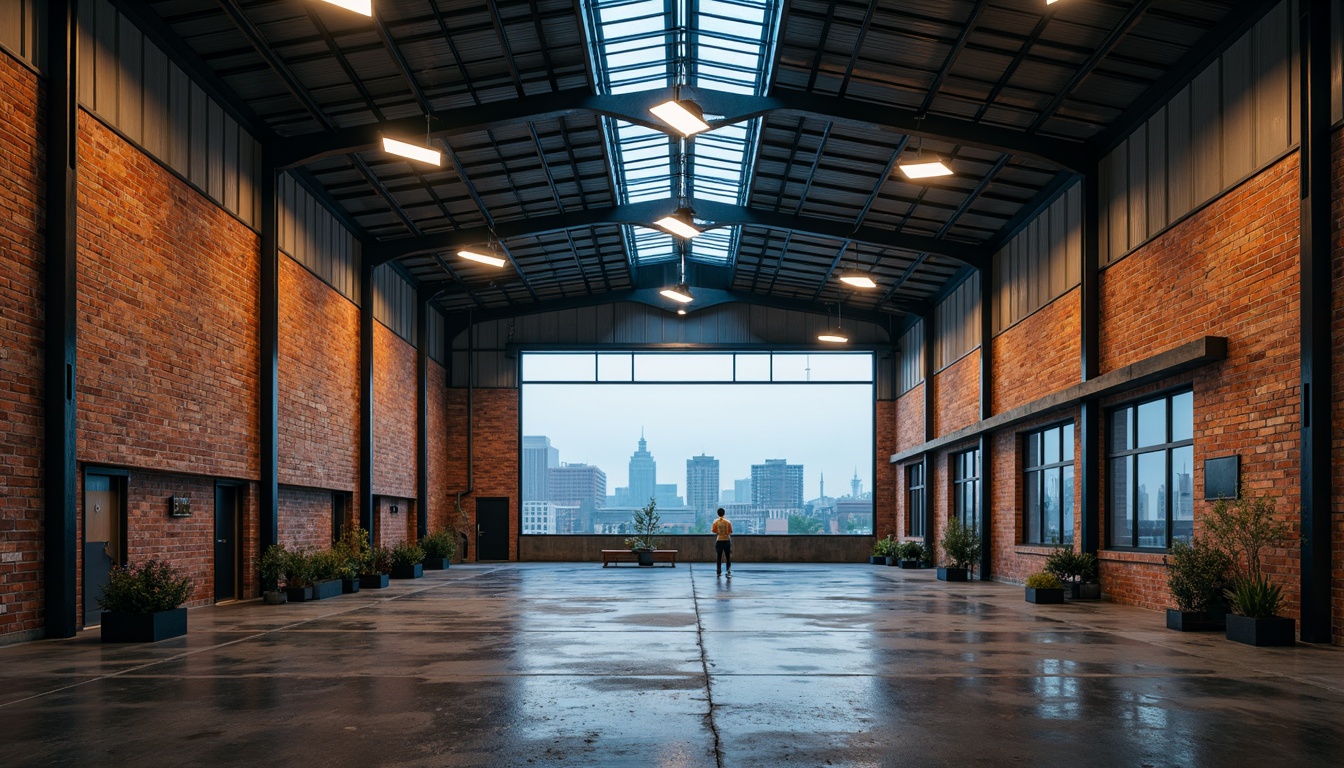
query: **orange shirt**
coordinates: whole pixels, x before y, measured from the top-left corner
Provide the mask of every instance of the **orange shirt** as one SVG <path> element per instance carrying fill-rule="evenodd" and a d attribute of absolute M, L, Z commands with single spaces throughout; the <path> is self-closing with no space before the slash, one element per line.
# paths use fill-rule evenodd
<path fill-rule="evenodd" d="M 732 523 L 725 517 L 720 517 L 714 521 L 711 528 L 712 532 L 716 534 L 718 541 L 729 541 L 732 533 Z"/>

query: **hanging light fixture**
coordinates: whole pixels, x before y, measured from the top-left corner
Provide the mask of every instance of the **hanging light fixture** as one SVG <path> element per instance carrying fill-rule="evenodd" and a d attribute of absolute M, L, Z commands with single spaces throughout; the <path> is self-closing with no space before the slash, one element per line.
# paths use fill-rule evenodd
<path fill-rule="evenodd" d="M 382 138 L 383 150 L 391 154 L 439 167 L 442 165 L 442 153 L 430 146 L 430 115 L 426 114 L 426 134 L 424 146 L 384 136 Z"/>
<path fill-rule="evenodd" d="M 372 0 L 322 0 L 325 2 L 360 14 L 366 16 L 372 17 Z"/>
<path fill-rule="evenodd" d="M 687 139 L 683 138 L 679 140 L 678 197 L 678 206 L 674 212 L 655 221 L 655 225 L 675 236 L 688 240 L 697 236 L 703 232 L 694 223 L 696 213 L 689 203 L 687 176 L 687 158 L 688 154 Z"/>
<path fill-rule="evenodd" d="M 839 274 L 838 278 L 841 282 L 856 288 L 870 289 L 878 286 L 868 273 L 857 269 L 852 268 L 850 269 L 843 269 Z M 854 244 L 855 257 L 857 262 L 857 244 Z"/>
<path fill-rule="evenodd" d="M 492 228 L 490 232 L 491 240 L 485 249 L 472 247 L 459 250 L 457 254 L 460 258 L 499 268 L 505 267 L 508 261 L 496 254 L 496 243 L 498 239 Z"/>
<path fill-rule="evenodd" d="M 693 301 L 694 298 L 685 279 L 685 244 L 678 246 L 681 253 L 679 272 L 679 280 L 678 284 L 665 288 L 660 291 L 661 295 L 667 298 L 682 304 L 687 304 Z"/>
<path fill-rule="evenodd" d="M 953 171 L 940 157 L 931 154 L 927 159 L 922 154 L 922 147 L 923 137 L 920 135 L 917 149 L 913 157 L 907 160 L 903 158 L 897 165 L 909 180 L 920 180 L 951 175 Z"/>
<path fill-rule="evenodd" d="M 686 64 L 685 27 L 678 27 L 678 53 L 676 65 L 676 80 L 673 87 L 673 98 L 649 108 L 651 113 L 668 124 L 684 137 L 689 137 L 701 132 L 711 129 L 704 119 L 703 109 L 695 101 L 682 98 L 681 91 L 686 84 Z"/>
<path fill-rule="evenodd" d="M 817 337 L 819 341 L 831 343 L 847 343 L 849 340 L 848 334 L 843 330 L 840 320 L 840 303 L 837 301 L 837 322 L 835 326 L 821 333 Z"/>

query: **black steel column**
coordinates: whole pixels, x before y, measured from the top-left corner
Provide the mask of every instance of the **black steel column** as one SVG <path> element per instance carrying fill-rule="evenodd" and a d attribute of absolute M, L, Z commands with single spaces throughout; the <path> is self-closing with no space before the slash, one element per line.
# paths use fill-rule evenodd
<path fill-rule="evenodd" d="M 935 373 L 934 356 L 935 339 L 932 309 L 928 314 L 922 318 L 922 339 L 923 357 L 922 362 L 924 383 L 923 392 L 924 423 L 923 430 L 925 444 L 935 439 L 934 424 L 934 377 Z M 925 452 L 921 459 L 924 475 L 924 489 L 925 543 L 927 547 L 934 548 L 937 542 L 934 523 L 937 516 L 934 505 L 933 461 L 929 453 Z"/>
<path fill-rule="evenodd" d="M 1080 311 L 1081 381 L 1090 381 L 1099 375 L 1100 314 L 1099 295 L 1100 259 L 1100 194 L 1097 168 L 1095 164 L 1083 178 L 1081 294 Z M 1080 518 L 1080 543 L 1082 552 L 1096 554 L 1100 545 L 1102 444 L 1101 439 L 1101 408 L 1099 399 L 1093 398 L 1082 401 L 1079 414 L 1079 449 L 1078 454 L 1081 513 Z"/>
<path fill-rule="evenodd" d="M 77 248 L 77 171 L 76 167 L 77 119 L 76 46 L 77 0 L 48 2 L 45 144 L 46 218 L 44 236 L 45 255 L 44 460 L 44 620 L 46 637 L 73 637 L 77 630 L 76 451 L 76 406 L 75 393 L 77 306 L 76 270 Z"/>
<path fill-rule="evenodd" d="M 358 500 L 360 526 L 365 529 L 373 541 L 373 481 L 374 453 L 373 443 L 374 415 L 373 393 L 374 383 L 374 305 L 373 266 L 371 260 L 366 257 L 360 263 L 360 418 Z"/>
<path fill-rule="evenodd" d="M 1332 317 L 1331 184 L 1330 0 L 1308 0 L 1302 4 L 1301 26 L 1300 249 L 1301 449 L 1300 487 L 1301 499 L 1300 619 L 1301 639 L 1306 642 L 1327 643 L 1331 641 L 1331 441 L 1332 355 L 1330 329 Z"/>
<path fill-rule="evenodd" d="M 992 416 L 992 391 L 993 375 L 992 362 L 994 271 L 993 267 L 994 257 L 990 253 L 986 267 L 979 269 L 980 285 L 980 318 L 979 329 L 981 341 L 980 366 L 979 419 L 984 420 Z M 992 435 L 983 431 L 979 436 L 980 478 L 978 499 L 981 552 L 979 567 L 980 580 L 992 579 L 991 555 L 992 533 L 992 484 L 993 480 Z"/>
<path fill-rule="evenodd" d="M 279 246 L 278 241 L 278 173 L 272 161 L 272 153 L 264 148 L 261 184 L 260 258 L 260 371 L 260 431 L 259 554 L 278 541 L 278 325 L 279 320 L 278 293 Z"/>
<path fill-rule="evenodd" d="M 428 533 L 429 484 L 428 475 L 428 349 L 429 345 L 428 332 L 429 300 L 426 294 L 420 293 L 417 297 L 416 326 L 417 352 L 416 370 L 417 382 L 417 440 L 416 444 L 417 464 L 417 538 L 422 540 Z"/>

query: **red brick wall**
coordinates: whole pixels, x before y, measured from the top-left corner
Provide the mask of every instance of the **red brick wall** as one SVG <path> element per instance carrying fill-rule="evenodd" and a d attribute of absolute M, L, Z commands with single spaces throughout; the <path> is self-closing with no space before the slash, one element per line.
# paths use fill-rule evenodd
<path fill-rule="evenodd" d="M 359 451 L 359 308 L 295 261 L 281 257 L 279 272 L 279 479 L 281 483 L 354 492 L 357 488 Z"/>
<path fill-rule="evenodd" d="M 389 547 L 415 540 L 416 522 L 416 513 L 415 500 L 410 498 L 387 496 L 377 496 L 375 502 L 375 541 L 378 546 Z M 393 513 L 394 506 L 397 511 Z"/>
<path fill-rule="evenodd" d="M 278 505 L 279 528 L 278 535 L 279 542 L 289 548 L 304 547 L 314 549 L 325 549 L 331 546 L 333 534 L 332 527 L 333 500 L 331 492 L 306 488 L 282 487 L 279 492 Z"/>
<path fill-rule="evenodd" d="M 1297 614 L 1298 439 L 1299 402 L 1295 382 L 1298 376 L 1297 155 L 1292 154 L 1103 272 L 1100 296 L 1102 314 L 1101 369 L 1107 372 L 1207 334 L 1229 337 L 1229 359 L 1163 385 L 1194 382 L 1194 477 L 1196 522 L 1210 506 L 1202 500 L 1204 458 L 1240 454 L 1243 486 L 1250 492 L 1276 495 L 1279 513 L 1295 530 L 1292 545 L 1271 555 L 1266 568 L 1285 588 L 1289 614 Z M 1108 553 L 1103 558 L 1103 589 L 1113 599 L 1152 608 L 1171 606 L 1159 555 Z M 1103 545 L 1107 525 L 1102 519 Z"/>
<path fill-rule="evenodd" d="M 996 414 L 1024 405 L 1051 393 L 1078 383 L 1081 377 L 1080 306 L 1081 288 L 1075 288 L 995 337 L 992 343 L 992 412 Z"/>
<path fill-rule="evenodd" d="M 151 558 L 169 561 L 193 581 L 193 591 L 188 606 L 207 605 L 214 603 L 214 564 L 215 485 L 214 480 L 196 477 L 139 472 L 133 474 L 127 481 L 127 561 L 137 563 Z M 168 516 L 172 497 L 185 497 L 190 500 L 191 517 L 175 518 Z"/>
<path fill-rule="evenodd" d="M 473 462 L 474 493 L 464 499 L 470 537 L 470 551 L 467 560 L 475 560 L 477 552 L 475 534 L 475 497 L 508 497 L 510 505 L 510 559 L 517 559 L 519 496 L 519 393 L 517 389 L 476 389 L 473 396 L 474 430 L 475 437 Z M 449 467 L 464 467 L 466 463 L 466 389 L 452 389 L 448 394 L 449 448 Z M 453 492 L 466 488 L 465 472 L 453 472 L 450 488 Z"/>
<path fill-rule="evenodd" d="M 979 402 L 980 350 L 976 349 L 937 373 L 934 382 L 934 436 L 941 436 L 974 424 L 979 420 Z"/>
<path fill-rule="evenodd" d="M 1335 643 L 1344 645 L 1344 132 L 1336 132 L 1332 137 L 1333 189 L 1332 213 L 1333 259 L 1333 300 L 1332 341 L 1335 352 L 1332 363 L 1333 381 L 1332 405 L 1333 447 L 1332 451 L 1334 490 L 1332 532 L 1332 636 Z"/>
<path fill-rule="evenodd" d="M 374 322 L 374 475 L 373 490 L 375 494 L 411 498 L 416 495 L 417 460 L 416 451 L 416 349 L 380 323 Z"/>
<path fill-rule="evenodd" d="M 898 486 L 895 478 L 900 474 L 899 467 L 890 463 L 890 455 L 896 452 L 896 435 L 897 431 L 896 416 L 897 403 L 893 401 L 877 401 L 876 406 L 876 472 L 874 494 L 874 533 L 884 537 L 889 532 L 897 532 Z"/>
<path fill-rule="evenodd" d="M 896 401 L 895 413 L 896 433 L 897 452 L 909 449 L 924 442 L 924 390 L 925 384 L 921 383 L 899 397 Z"/>
<path fill-rule="evenodd" d="M 40 81 L 31 71 L 6 54 L 0 52 L 0 121 L 5 127 L 0 143 L 0 467 L 0 613 L 0 636 L 37 632 L 42 627 L 43 503 L 40 461 L 43 447 L 43 418 L 42 414 L 43 356 L 42 164 L 44 160 L 39 131 Z"/>
<path fill-rule="evenodd" d="M 255 479 L 258 475 L 258 236 L 87 114 L 78 113 L 80 166 L 78 246 L 78 455 L 80 460 L 193 474 Z"/>
<path fill-rule="evenodd" d="M 1074 542 L 1081 541 L 1081 489 L 1079 481 L 1081 466 L 1077 461 L 1081 448 L 1076 408 L 1046 416 L 994 434 L 991 441 L 992 482 L 991 486 L 992 504 L 990 543 L 992 579 L 1020 583 L 1029 575 L 1040 570 L 1052 547 L 1024 544 L 1025 526 L 1023 515 L 1023 433 L 1062 422 L 1071 418 L 1075 420 L 1074 431 Z"/>
<path fill-rule="evenodd" d="M 451 480 L 448 459 L 448 448 L 450 439 L 447 406 L 447 378 L 445 368 L 431 359 L 428 364 L 428 382 L 427 387 L 428 409 L 427 422 L 429 506 L 427 519 L 430 532 L 451 527 L 449 519 L 454 498 L 450 493 Z"/>

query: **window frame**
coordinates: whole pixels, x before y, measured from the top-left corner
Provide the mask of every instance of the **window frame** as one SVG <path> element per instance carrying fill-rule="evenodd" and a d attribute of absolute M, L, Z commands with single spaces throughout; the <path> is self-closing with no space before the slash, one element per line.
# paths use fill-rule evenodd
<path fill-rule="evenodd" d="M 952 485 L 952 513 L 975 532 L 979 533 L 980 501 L 980 485 L 982 474 L 981 458 L 979 447 L 977 446 L 949 454 L 949 459 L 952 463 L 951 481 Z M 973 455 L 974 475 L 964 475 L 962 458 L 969 455 Z M 965 509 L 965 495 L 969 487 L 970 509 Z"/>
<path fill-rule="evenodd" d="M 921 461 L 909 464 L 905 468 L 907 512 L 907 524 L 906 531 L 908 537 L 926 537 L 928 528 L 927 503 L 927 484 L 925 474 L 925 463 Z"/>
<path fill-rule="evenodd" d="M 1120 551 L 1153 552 L 1169 552 L 1176 538 L 1174 534 L 1174 514 L 1177 494 L 1169 491 L 1165 494 L 1165 508 L 1163 512 L 1164 544 L 1157 546 L 1139 545 L 1141 517 L 1138 513 L 1138 456 L 1160 453 L 1163 457 L 1163 483 L 1170 484 L 1173 471 L 1173 454 L 1175 450 L 1190 447 L 1192 456 L 1191 476 L 1193 473 L 1194 415 L 1193 385 L 1186 384 L 1125 402 L 1105 410 L 1105 441 L 1106 509 L 1107 517 L 1105 529 L 1106 549 Z M 1130 512 L 1130 544 L 1117 544 L 1114 539 L 1115 523 L 1112 506 L 1116 485 L 1114 474 L 1115 460 L 1132 457 L 1126 491 L 1126 499 Z M 1164 427 L 1165 442 L 1139 446 L 1139 407 L 1156 402 L 1164 402 Z M 1186 394 L 1191 396 L 1190 413 L 1191 419 L 1189 439 L 1173 440 L 1173 399 Z M 1134 447 L 1121 449 L 1113 448 L 1115 415 L 1124 410 L 1130 410 L 1126 427 L 1134 437 Z"/>
<path fill-rule="evenodd" d="M 1074 445 L 1077 428 L 1074 420 L 1068 419 L 1026 432 L 1021 435 L 1023 496 L 1022 542 L 1027 545 L 1042 546 L 1073 547 L 1074 532 L 1072 523 L 1076 522 L 1076 506 L 1071 506 L 1070 525 L 1064 526 L 1064 507 L 1065 469 L 1073 470 L 1071 475 L 1075 484 L 1077 475 L 1076 465 L 1077 455 Z M 1057 521 L 1062 537 L 1056 542 L 1033 540 L 1031 536 L 1030 515 L 1041 514 L 1038 524 L 1038 538 L 1043 538 L 1046 529 L 1044 516 L 1045 478 L 1048 472 L 1057 468 L 1060 472 L 1060 502 Z M 1057 430 L 1059 443 L 1058 461 L 1045 462 L 1044 436 Z M 1031 464 L 1029 441 L 1036 437 L 1042 438 L 1042 450 L 1037 464 Z M 1028 509 L 1027 488 L 1032 481 L 1037 484 L 1038 510 Z"/>

